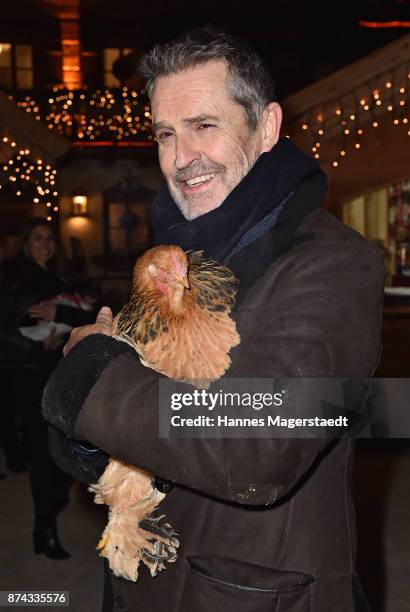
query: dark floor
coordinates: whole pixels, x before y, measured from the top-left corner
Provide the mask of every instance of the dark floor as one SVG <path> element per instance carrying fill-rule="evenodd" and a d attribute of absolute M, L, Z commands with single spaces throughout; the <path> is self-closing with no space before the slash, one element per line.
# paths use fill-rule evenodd
<path fill-rule="evenodd" d="M 94 549 L 104 525 L 105 517 L 104 509 L 94 504 L 92 495 L 86 491 L 86 486 L 75 483 L 71 490 L 71 501 L 60 516 L 59 531 L 62 543 L 72 554 L 72 558 L 64 561 L 50 561 L 43 555 L 34 555 L 32 548 L 32 505 L 27 474 L 9 474 L 0 484 L 0 590 L 14 589 L 19 590 L 70 590 L 70 609 L 74 612 L 100 612 L 102 600 L 103 572 L 102 561 Z M 5 472 L 3 457 L 0 456 L 0 472 Z M 47 610 L 63 610 L 67 608 L 46 607 Z M 12 608 L 24 610 L 28 608 Z"/>
<path fill-rule="evenodd" d="M 0 590 L 12 589 L 69 590 L 71 594 L 71 609 L 75 612 L 100 612 L 102 596 L 102 563 L 94 548 L 104 525 L 105 515 L 103 508 L 93 505 L 92 496 L 79 484 L 73 485 L 70 503 L 61 516 L 60 525 L 61 540 L 72 553 L 72 559 L 65 561 L 51 561 L 42 556 L 34 556 L 31 546 L 31 521 L 32 509 L 27 475 L 9 474 L 0 483 Z M 359 556 L 362 579 L 375 612 L 408 612 L 410 606 L 410 441 L 402 442 L 398 440 L 389 441 L 359 440 L 358 445 L 355 479 L 359 528 Z M 3 457 L 0 455 L 0 472 L 5 471 Z M 52 611 L 62 608 L 47 608 Z"/>
<path fill-rule="evenodd" d="M 371 604 L 372 612 L 409 612 L 410 606 L 410 440 L 358 440 L 357 445 L 355 475 L 354 481 L 358 530 L 358 548 L 359 574 Z"/>

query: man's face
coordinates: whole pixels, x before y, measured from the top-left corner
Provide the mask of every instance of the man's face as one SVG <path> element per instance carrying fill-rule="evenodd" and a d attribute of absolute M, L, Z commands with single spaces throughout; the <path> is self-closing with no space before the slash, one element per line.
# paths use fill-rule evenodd
<path fill-rule="evenodd" d="M 161 169 L 166 179 L 170 193 L 184 216 L 190 221 L 220 206 L 228 195 L 247 173 L 261 153 L 261 139 L 259 126 L 253 133 L 248 127 L 245 109 L 231 98 L 227 89 L 227 65 L 218 59 L 177 74 L 156 78 L 152 99 L 153 128 L 159 145 L 159 158 Z"/>

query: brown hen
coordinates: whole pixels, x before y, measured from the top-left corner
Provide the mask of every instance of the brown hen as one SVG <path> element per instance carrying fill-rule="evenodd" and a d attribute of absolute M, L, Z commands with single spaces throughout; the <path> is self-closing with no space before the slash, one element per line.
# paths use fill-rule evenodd
<path fill-rule="evenodd" d="M 237 281 L 229 269 L 213 261 L 203 258 L 202 252 L 186 253 L 178 246 L 159 246 L 151 249 L 138 259 L 134 268 L 132 297 L 114 320 L 114 334 L 134 347 L 143 364 L 175 380 L 186 381 L 203 388 L 223 375 L 230 365 L 229 350 L 240 342 L 235 325 L 229 314 L 235 302 Z M 137 581 L 139 564 L 142 560 L 149 567 L 152 577 L 165 567 L 165 562 L 174 562 L 177 557 L 178 540 L 171 526 L 159 524 L 162 517 L 153 518 L 152 513 L 166 495 L 155 488 L 154 476 L 141 469 L 112 458 L 97 484 L 91 485 L 90 490 L 95 493 L 95 502 L 109 505 L 109 520 L 97 547 L 101 556 L 106 557 L 114 575 Z"/>

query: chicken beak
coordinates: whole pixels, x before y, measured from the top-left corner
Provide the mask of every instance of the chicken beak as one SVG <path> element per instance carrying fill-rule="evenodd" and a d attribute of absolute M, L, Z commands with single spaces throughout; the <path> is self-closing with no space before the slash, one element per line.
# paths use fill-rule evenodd
<path fill-rule="evenodd" d="M 191 286 L 188 276 L 177 276 L 176 279 L 177 282 L 181 284 L 187 289 L 191 289 Z"/>

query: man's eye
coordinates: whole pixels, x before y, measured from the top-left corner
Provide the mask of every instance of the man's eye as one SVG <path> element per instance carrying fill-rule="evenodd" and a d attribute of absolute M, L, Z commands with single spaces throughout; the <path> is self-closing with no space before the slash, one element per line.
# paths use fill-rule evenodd
<path fill-rule="evenodd" d="M 169 138 L 173 135 L 172 134 L 171 132 L 162 132 L 158 134 L 157 134 L 155 138 L 158 142 L 167 140 Z"/>
<path fill-rule="evenodd" d="M 206 129 L 205 130 L 216 126 L 212 125 L 214 124 L 205 123 L 201 123 L 198 127 L 198 129 L 202 130 Z"/>

